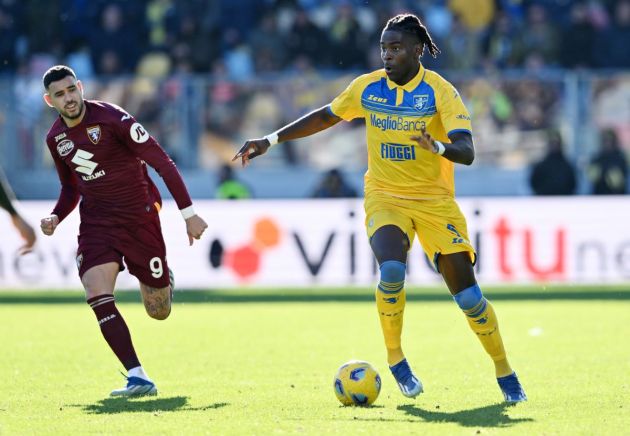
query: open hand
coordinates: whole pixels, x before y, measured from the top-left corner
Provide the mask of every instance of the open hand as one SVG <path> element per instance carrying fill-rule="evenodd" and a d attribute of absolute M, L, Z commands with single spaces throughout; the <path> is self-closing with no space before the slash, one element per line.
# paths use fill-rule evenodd
<path fill-rule="evenodd" d="M 430 134 L 427 133 L 425 129 L 421 129 L 421 135 L 411 136 L 410 140 L 411 139 L 417 142 L 420 147 L 432 153 L 435 153 L 434 141 Z"/>

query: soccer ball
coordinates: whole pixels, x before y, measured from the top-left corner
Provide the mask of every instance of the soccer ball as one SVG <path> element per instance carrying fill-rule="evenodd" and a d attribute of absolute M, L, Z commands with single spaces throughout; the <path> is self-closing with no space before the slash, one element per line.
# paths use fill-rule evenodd
<path fill-rule="evenodd" d="M 334 388 L 337 399 L 345 406 L 351 405 L 368 406 L 372 404 L 377 398 L 380 392 L 381 386 L 381 379 L 375 368 L 369 363 L 365 361 L 352 360 L 342 365 L 338 370 L 334 380 Z"/>

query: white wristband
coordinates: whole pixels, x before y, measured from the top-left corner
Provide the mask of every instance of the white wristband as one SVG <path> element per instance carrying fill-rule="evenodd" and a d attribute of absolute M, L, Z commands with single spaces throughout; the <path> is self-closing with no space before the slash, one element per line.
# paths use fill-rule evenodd
<path fill-rule="evenodd" d="M 434 153 L 439 155 L 443 155 L 445 151 L 445 147 L 443 143 L 439 141 L 434 140 L 433 144 L 434 152 Z"/>
<path fill-rule="evenodd" d="M 190 218 L 196 214 L 194 210 L 192 205 L 180 210 L 181 213 L 183 218 L 186 219 Z"/>
<path fill-rule="evenodd" d="M 276 145 L 278 142 L 279 136 L 277 132 L 273 132 L 273 133 L 267 135 L 263 137 L 265 139 L 269 141 L 270 145 L 271 146 Z"/>

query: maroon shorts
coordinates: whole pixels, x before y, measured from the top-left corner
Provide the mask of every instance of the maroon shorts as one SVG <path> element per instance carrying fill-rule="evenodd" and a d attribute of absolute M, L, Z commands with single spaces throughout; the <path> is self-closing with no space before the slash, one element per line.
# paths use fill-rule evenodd
<path fill-rule="evenodd" d="M 154 219 L 140 224 L 113 226 L 101 226 L 81 223 L 78 239 L 77 262 L 80 278 L 88 270 L 95 266 L 111 262 L 117 262 L 120 266 L 120 272 L 125 269 L 124 264 L 126 264 L 131 274 L 138 278 L 140 282 L 152 287 L 161 288 L 169 286 L 169 277 L 165 244 L 163 238 L 159 218 L 156 214 Z"/>

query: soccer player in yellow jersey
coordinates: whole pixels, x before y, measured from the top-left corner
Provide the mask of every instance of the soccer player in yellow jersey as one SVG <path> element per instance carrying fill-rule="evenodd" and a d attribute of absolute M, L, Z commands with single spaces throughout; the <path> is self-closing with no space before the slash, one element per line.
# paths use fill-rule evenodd
<path fill-rule="evenodd" d="M 253 158 L 266 152 L 269 147 L 279 142 L 305 137 L 328 128 L 343 120 L 366 119 L 368 158 L 368 170 L 365 175 L 365 197 L 366 227 L 371 246 L 380 268 L 380 279 L 376 291 L 376 303 L 387 349 L 388 363 L 403 395 L 413 398 L 423 391 L 422 385 L 411 369 L 402 351 L 401 338 L 405 300 L 404 284 L 408 251 L 416 234 L 426 254 L 443 277 L 454 299 L 494 363 L 497 380 L 507 402 L 526 401 L 526 396 L 515 373 L 508 362 L 493 307 L 484 297 L 474 275 L 475 252 L 468 239 L 466 221 L 454 199 L 454 163 L 469 165 L 473 162 L 474 154 L 470 117 L 456 89 L 437 73 L 425 69 L 419 60 L 425 48 L 435 57 L 439 53 L 426 28 L 415 15 L 405 14 L 390 18 L 382 33 L 380 43 L 384 68 L 358 77 L 330 104 L 314 111 L 262 138 L 247 140 L 233 159 L 241 158 L 244 167 Z"/>

